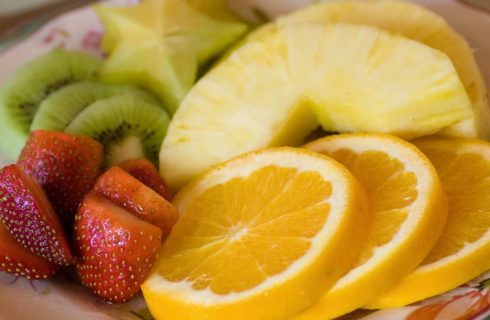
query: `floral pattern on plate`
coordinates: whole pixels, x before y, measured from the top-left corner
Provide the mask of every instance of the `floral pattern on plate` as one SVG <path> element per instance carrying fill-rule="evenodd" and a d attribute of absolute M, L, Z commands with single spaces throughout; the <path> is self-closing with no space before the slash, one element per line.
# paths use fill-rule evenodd
<path fill-rule="evenodd" d="M 74 320 L 97 319 L 106 320 L 117 319 L 130 320 L 139 319 L 148 320 L 153 319 L 140 295 L 128 303 L 120 305 L 108 305 L 95 298 L 73 281 L 73 277 L 69 274 L 62 275 L 53 280 L 32 282 L 25 279 L 17 279 L 9 274 L 0 273 L 0 319 L 67 319 Z M 0 53 L 0 84 L 5 81 L 14 70 L 27 61 L 55 47 L 60 47 L 83 51 L 98 56 L 103 56 L 98 46 L 103 33 L 103 29 L 91 7 L 84 7 L 59 16 L 43 26 L 35 33 L 29 36 L 21 35 L 24 40 Z M 490 271 L 477 279 L 452 291 L 407 307 L 376 311 L 359 310 L 340 319 L 387 320 L 448 320 L 465 319 L 490 320 Z M 490 44 L 486 34 L 480 30 L 490 30 L 490 16 L 482 10 L 473 10 L 455 0 L 412 0 L 426 5 L 444 16 L 460 31 L 465 34 L 471 45 L 477 48 L 476 55 L 488 83 L 490 83 Z M 313 0 L 290 0 L 279 2 L 260 0 L 231 0 L 234 7 L 250 18 L 272 17 L 294 9 Z M 111 0 L 107 2 L 113 5 L 125 5 L 134 4 L 138 0 Z M 485 0 L 460 0 L 470 4 L 484 3 Z M 6 164 L 0 154 L 0 164 Z"/>
<path fill-rule="evenodd" d="M 406 307 L 392 309 L 373 312 L 367 316 L 362 316 L 357 319 L 370 320 L 388 320 L 392 319 L 415 320 L 463 320 L 467 319 L 482 320 L 486 320 L 490 319 L 490 272 L 488 272 L 472 281 L 458 288 L 446 293 Z"/>

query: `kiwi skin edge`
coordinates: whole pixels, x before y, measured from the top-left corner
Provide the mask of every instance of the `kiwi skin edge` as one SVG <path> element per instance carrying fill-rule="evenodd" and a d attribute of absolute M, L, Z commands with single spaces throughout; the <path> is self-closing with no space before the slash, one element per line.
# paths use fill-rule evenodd
<path fill-rule="evenodd" d="M 41 102 L 52 93 L 68 84 L 88 79 L 95 79 L 97 70 L 101 67 L 102 61 L 84 53 L 68 51 L 61 49 L 54 49 L 46 54 L 32 60 L 21 67 L 12 75 L 0 90 L 0 152 L 11 160 L 16 160 L 27 139 L 32 121 Z"/>

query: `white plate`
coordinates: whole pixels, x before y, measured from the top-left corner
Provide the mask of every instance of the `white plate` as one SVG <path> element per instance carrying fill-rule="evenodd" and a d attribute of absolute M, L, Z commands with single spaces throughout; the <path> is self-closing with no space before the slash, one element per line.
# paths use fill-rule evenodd
<path fill-rule="evenodd" d="M 104 304 L 89 294 L 78 285 L 57 279 L 49 281 L 36 281 L 32 286 L 27 280 L 19 279 L 13 284 L 14 277 L 0 273 L 0 319 L 22 320 L 68 319 L 72 320 L 99 319 L 151 319 L 145 310 L 144 302 L 140 296 L 129 303 L 117 306 Z M 63 47 L 87 52 L 96 55 L 101 55 L 98 45 L 103 29 L 95 14 L 89 6 L 62 15 L 46 24 L 36 32 L 0 54 L 0 86 L 15 69 L 27 61 L 55 47 Z M 488 84 L 490 82 L 490 15 L 482 10 L 476 10 L 455 0 L 415 0 L 444 16 L 454 27 L 464 35 L 475 50 L 475 54 Z M 446 309 L 442 308 L 441 312 L 449 310 L 451 315 L 472 307 L 478 301 L 474 299 L 475 294 L 487 299 L 488 290 L 476 289 L 482 281 L 490 278 L 490 274 L 481 278 L 470 285 L 424 303 L 446 304 Z M 231 0 L 232 6 L 244 16 L 253 17 L 252 7 L 258 8 L 270 17 L 293 10 L 312 0 Z M 379 312 L 369 315 L 364 319 L 402 319 L 419 306 Z M 136 0 L 112 0 L 111 3 L 121 5 L 134 3 Z M 477 317 L 482 319 L 489 315 L 486 313 Z M 5 164 L 0 155 L 0 165 Z M 444 316 L 440 319 L 450 319 Z M 475 2 L 479 0 L 469 0 Z"/>

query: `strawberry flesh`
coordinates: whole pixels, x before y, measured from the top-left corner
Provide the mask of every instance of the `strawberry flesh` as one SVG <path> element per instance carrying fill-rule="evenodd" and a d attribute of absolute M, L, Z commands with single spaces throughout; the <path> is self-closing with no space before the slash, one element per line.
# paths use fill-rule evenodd
<path fill-rule="evenodd" d="M 131 159 L 117 165 L 147 186 L 154 190 L 167 200 L 170 201 L 172 200 L 172 194 L 170 189 L 161 176 L 158 171 L 153 164 L 153 163 L 148 160 L 143 158 L 137 159 Z"/>
<path fill-rule="evenodd" d="M 25 173 L 36 179 L 45 191 L 55 210 L 60 217 L 67 231 L 70 232 L 73 226 L 73 220 L 77 209 L 84 196 L 93 186 L 99 173 L 103 158 L 103 146 L 92 138 L 81 136 L 75 136 L 60 132 L 39 130 L 32 132 L 18 160 L 18 164 Z"/>
<path fill-rule="evenodd" d="M 99 177 L 94 187 L 94 190 L 116 204 L 126 209 L 140 218 L 158 227 L 162 230 L 162 240 L 167 237 L 178 218 L 178 210 L 169 202 L 152 189 L 148 187 L 125 171 L 118 167 L 112 167 Z"/>
<path fill-rule="evenodd" d="M 25 248 L 18 242 L 13 237 L 7 229 L 4 224 L 0 222 L 0 271 L 11 273 L 17 276 L 21 276 L 33 280 L 45 279 L 55 274 L 58 269 L 57 265 L 49 262 Z"/>
<path fill-rule="evenodd" d="M 27 175 L 16 165 L 10 165 L 0 169 L 0 219 L 16 240 L 32 252 L 53 263 L 61 265 L 69 265 L 73 263 L 73 258 L 61 224 L 58 217 L 54 211 L 44 192 L 36 181 Z"/>
<path fill-rule="evenodd" d="M 75 218 L 75 240 L 79 258 L 76 265 L 82 283 L 103 299 L 110 302 L 118 303 L 127 301 L 137 293 L 141 284 L 146 278 L 155 261 L 161 241 L 161 233 L 160 229 L 142 220 L 98 194 L 90 192 L 85 198 Z"/>

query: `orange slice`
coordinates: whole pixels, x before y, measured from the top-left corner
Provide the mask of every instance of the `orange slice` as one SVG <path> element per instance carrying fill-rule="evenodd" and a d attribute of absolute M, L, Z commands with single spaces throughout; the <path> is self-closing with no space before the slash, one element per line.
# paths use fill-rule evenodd
<path fill-rule="evenodd" d="M 342 166 L 329 158 L 303 149 L 277 148 L 246 154 L 213 168 L 177 194 L 174 203 L 182 215 L 162 249 L 156 266 L 142 287 L 145 299 L 153 315 L 158 319 L 278 319 L 287 318 L 311 305 L 348 270 L 359 250 L 365 234 L 366 202 L 362 189 L 353 176 Z"/>
<path fill-rule="evenodd" d="M 459 139 L 425 138 L 414 143 L 425 153 L 432 162 L 437 170 L 447 194 L 449 202 L 449 210 L 448 219 L 442 235 L 434 248 L 419 267 L 412 273 L 401 280 L 397 285 L 371 303 L 368 307 L 381 308 L 405 305 L 432 296 L 445 292 L 467 282 L 490 269 L 490 143 L 481 140 Z"/>
<path fill-rule="evenodd" d="M 393 136 L 377 134 L 342 134 L 321 139 L 306 145 L 308 149 L 328 155 L 348 168 L 364 187 L 367 193 L 370 212 L 368 235 L 360 255 L 352 269 L 336 283 L 334 287 L 324 295 L 318 303 L 297 318 L 301 319 L 329 319 L 351 311 L 364 305 L 391 287 L 404 276 L 415 269 L 432 248 L 440 235 L 447 215 L 447 203 L 437 173 L 427 158 L 411 144 Z"/>

